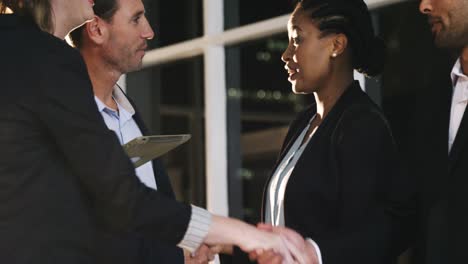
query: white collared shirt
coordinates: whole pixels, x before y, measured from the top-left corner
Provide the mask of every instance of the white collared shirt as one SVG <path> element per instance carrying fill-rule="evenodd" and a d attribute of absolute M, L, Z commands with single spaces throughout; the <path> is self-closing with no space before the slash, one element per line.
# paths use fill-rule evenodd
<path fill-rule="evenodd" d="M 116 86 L 114 86 L 113 93 L 113 97 L 119 110 L 117 111 L 106 106 L 100 99 L 95 96 L 95 100 L 99 110 L 108 128 L 116 133 L 119 140 L 122 145 L 137 137 L 142 136 L 141 131 L 133 118 L 135 111 L 128 99 L 120 89 Z M 136 168 L 135 172 L 140 181 L 150 188 L 157 189 L 152 162 L 148 162 L 137 168 Z"/>
<path fill-rule="evenodd" d="M 265 222 L 273 225 L 274 226 L 285 226 L 284 209 L 284 197 L 288 181 L 294 169 L 304 150 L 312 137 L 307 138 L 303 145 L 302 143 L 312 122 L 316 116 L 314 115 L 298 137 L 280 163 L 273 175 L 268 186 L 265 210 Z M 315 250 L 318 258 L 319 264 L 323 263 L 320 249 L 316 242 L 310 238 L 306 238 L 307 242 L 311 243 Z"/>
<path fill-rule="evenodd" d="M 453 88 L 450 117 L 449 130 L 448 151 L 449 153 L 455 140 L 460 124 L 465 111 L 468 100 L 468 77 L 463 72 L 461 64 L 460 59 L 458 59 L 453 68 L 451 74 Z"/>

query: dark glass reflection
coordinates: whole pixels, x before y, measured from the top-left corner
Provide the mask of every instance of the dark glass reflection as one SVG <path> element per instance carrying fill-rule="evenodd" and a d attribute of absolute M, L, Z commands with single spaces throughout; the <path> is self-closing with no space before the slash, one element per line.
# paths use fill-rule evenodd
<path fill-rule="evenodd" d="M 230 197 L 230 214 L 256 224 L 260 219 L 261 203 L 263 187 L 273 166 L 285 135 L 287 126 L 292 120 L 297 112 L 313 102 L 313 96 L 296 95 L 292 93 L 291 86 L 287 80 L 287 76 L 281 56 L 288 43 L 286 33 L 241 45 L 228 47 L 226 53 L 228 108 L 228 142 Z"/>
<path fill-rule="evenodd" d="M 203 57 L 195 58 L 145 69 L 138 72 L 127 74 L 127 92 L 134 100 L 142 114 L 143 118 L 154 134 L 191 134 L 192 138 L 189 142 L 179 147 L 163 157 L 164 162 L 178 199 L 205 207 L 205 181 L 204 120 L 203 89 L 204 85 L 203 76 Z"/>
<path fill-rule="evenodd" d="M 202 0 L 182 0 L 174 1 L 146 0 L 145 3 L 148 19 L 155 32 L 155 37 L 149 44 L 149 49 L 165 46 L 203 36 L 203 21 Z"/>
<path fill-rule="evenodd" d="M 385 69 L 382 76 L 382 106 L 392 126 L 394 135 L 401 148 L 405 149 L 409 132 L 409 126 L 415 110 L 415 104 L 417 97 L 425 93 L 432 82 L 443 72 L 450 71 L 453 62 L 447 52 L 436 48 L 433 43 L 431 33 L 425 17 L 419 13 L 417 1 L 409 1 L 382 8 L 374 11 L 378 19 L 377 26 L 387 45 L 387 52 Z"/>
<path fill-rule="evenodd" d="M 257 22 L 290 13 L 293 9 L 297 0 L 285 0 L 277 1 L 259 0 L 255 1 L 241 0 L 225 0 L 225 29 L 230 29 L 239 26 L 241 26 Z"/>

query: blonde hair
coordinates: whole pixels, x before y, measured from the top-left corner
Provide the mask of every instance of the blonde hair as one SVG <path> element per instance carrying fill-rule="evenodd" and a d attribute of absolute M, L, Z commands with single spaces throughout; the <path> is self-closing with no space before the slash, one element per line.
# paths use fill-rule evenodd
<path fill-rule="evenodd" d="M 50 0 L 0 0 L 0 14 L 8 13 L 8 9 L 17 14 L 30 17 L 34 20 L 41 30 L 45 31 L 50 33 L 53 32 L 53 14 L 51 5 Z"/>

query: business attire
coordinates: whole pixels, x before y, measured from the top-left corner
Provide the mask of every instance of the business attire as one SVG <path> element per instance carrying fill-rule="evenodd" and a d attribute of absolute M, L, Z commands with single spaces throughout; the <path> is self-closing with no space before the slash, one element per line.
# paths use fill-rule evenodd
<path fill-rule="evenodd" d="M 184 263 L 184 257 L 182 249 L 172 246 L 166 244 L 154 239 L 146 239 L 140 236 L 135 235 L 117 236 L 111 234 L 105 233 L 101 242 L 99 263 L 126 264 L 140 263 L 145 264 L 165 263 L 169 264 Z M 145 125 L 135 105 L 117 85 L 113 88 L 113 99 L 116 103 L 118 109 L 112 109 L 106 106 L 100 99 L 95 96 L 95 100 L 98 108 L 108 128 L 113 131 L 122 145 L 127 143 L 137 137 L 145 135 L 149 135 L 149 131 Z M 175 200 L 175 195 L 164 167 L 160 159 L 156 159 L 140 166 L 135 170 L 137 177 L 148 187 L 156 190 Z"/>
<path fill-rule="evenodd" d="M 194 249 L 200 244 L 207 232 L 211 222 L 211 215 L 202 209 L 176 202 L 171 198 L 142 184 L 135 174 L 134 166 L 124 152 L 114 132 L 108 129 L 97 109 L 90 80 L 83 60 L 78 52 L 63 41 L 40 30 L 30 18 L 13 15 L 0 15 L 0 49 L 2 53 L 0 61 L 0 150 L 0 262 L 21 264 L 28 263 L 68 263 L 98 263 L 99 234 L 103 232 L 122 234 L 134 233 L 150 239 L 158 239 L 173 245 Z"/>
<path fill-rule="evenodd" d="M 414 132 L 409 141 L 409 154 L 407 159 L 410 172 L 418 184 L 418 212 L 417 231 L 415 251 L 415 263 L 433 264 L 446 263 L 458 263 L 468 260 L 468 252 L 465 247 L 468 230 L 468 224 L 466 194 L 468 190 L 468 115 L 465 110 L 468 100 L 468 77 L 462 72 L 461 63 L 458 59 L 450 73 L 441 73 L 440 77 L 433 81 L 433 86 L 425 90 L 418 103 L 412 130 Z"/>
<path fill-rule="evenodd" d="M 317 250 L 320 262 L 326 264 L 357 263 L 379 264 L 392 263 L 401 252 L 407 247 L 408 239 L 405 234 L 413 208 L 411 203 L 412 190 L 401 170 L 396 149 L 389 126 L 381 111 L 361 89 L 355 80 L 342 95 L 314 133 L 311 138 L 304 138 L 311 122 L 315 118 L 316 110 L 315 104 L 299 114 L 296 120 L 292 122 L 283 145 L 277 162 L 265 188 L 263 199 L 263 220 L 274 225 L 286 226 L 297 231 L 311 242 Z"/>

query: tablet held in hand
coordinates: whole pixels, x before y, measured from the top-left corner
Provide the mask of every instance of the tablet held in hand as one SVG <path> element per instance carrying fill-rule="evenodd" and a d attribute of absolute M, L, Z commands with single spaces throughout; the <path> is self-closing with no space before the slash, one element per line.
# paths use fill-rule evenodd
<path fill-rule="evenodd" d="M 131 159 L 134 162 L 135 168 L 140 166 L 151 160 L 152 160 L 161 156 L 180 145 L 188 141 L 192 136 L 188 134 L 182 134 L 180 135 L 166 135 L 144 136 L 138 137 L 127 143 L 123 145 L 123 147 L 127 154 Z"/>

